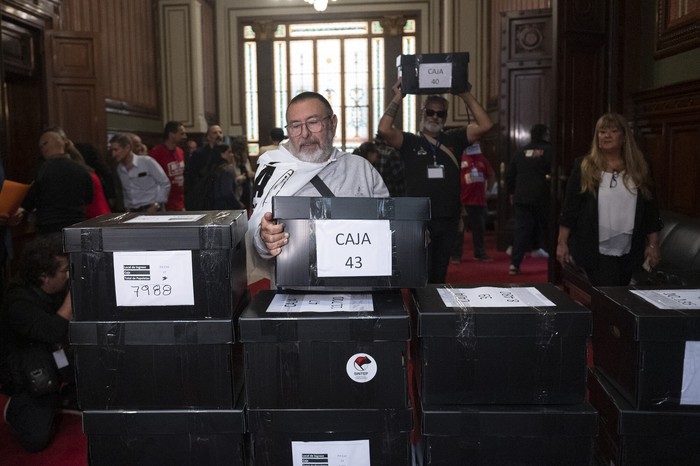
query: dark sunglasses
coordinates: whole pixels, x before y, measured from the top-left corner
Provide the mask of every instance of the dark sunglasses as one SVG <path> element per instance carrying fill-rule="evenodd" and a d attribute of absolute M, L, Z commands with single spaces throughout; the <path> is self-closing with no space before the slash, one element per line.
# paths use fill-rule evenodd
<path fill-rule="evenodd" d="M 429 117 L 434 117 L 432 116 L 436 115 L 440 118 L 446 118 L 447 114 L 447 111 L 445 110 L 436 111 L 431 109 L 426 109 L 424 110 L 425 114 Z"/>

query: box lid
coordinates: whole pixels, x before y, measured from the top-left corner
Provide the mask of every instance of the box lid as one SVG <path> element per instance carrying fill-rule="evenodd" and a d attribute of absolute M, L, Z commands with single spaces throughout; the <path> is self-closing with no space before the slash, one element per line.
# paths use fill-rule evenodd
<path fill-rule="evenodd" d="M 255 297 L 239 318 L 239 341 L 244 343 L 251 342 L 323 341 L 407 341 L 409 337 L 409 322 L 406 308 L 399 290 L 379 291 L 371 293 L 374 311 L 370 312 L 348 312 L 344 311 L 328 312 L 266 312 L 276 293 L 270 290 L 264 290 L 257 293 Z M 326 296 L 340 295 L 338 293 L 324 293 L 319 293 Z"/>
<path fill-rule="evenodd" d="M 279 219 L 346 219 L 369 220 L 417 220 L 426 221 L 430 220 L 430 198 L 405 197 L 398 198 L 322 197 L 301 197 L 277 196 L 272 199 L 272 210 L 274 218 Z"/>
<path fill-rule="evenodd" d="M 247 227 L 247 214 L 244 210 L 204 211 L 172 212 L 148 214 L 144 213 L 116 213 L 104 215 L 78 223 L 63 229 L 65 252 L 98 251 L 194 250 L 201 249 L 227 249 L 237 245 L 244 237 Z"/>
<path fill-rule="evenodd" d="M 230 410 L 147 410 L 142 411 L 126 410 L 94 411 L 86 411 L 82 412 L 83 422 L 83 432 L 88 435 L 110 435 L 114 436 L 125 435 L 133 436 L 138 435 L 208 434 L 241 434 L 246 432 L 246 425 L 244 412 L 240 401 L 238 409 Z"/>
<path fill-rule="evenodd" d="M 574 436 L 594 436 L 597 432 L 598 420 L 596 411 L 588 402 L 576 405 L 475 405 L 443 407 L 423 406 L 422 415 L 423 434 L 431 436 L 478 437 L 493 437 Z"/>
<path fill-rule="evenodd" d="M 498 284 L 493 286 L 500 288 L 510 288 L 533 287 L 556 306 L 527 307 L 447 307 L 437 289 L 444 288 L 458 289 L 467 288 L 476 288 L 482 285 L 429 285 L 424 288 L 414 290 L 414 298 L 416 305 L 419 337 L 445 337 L 460 338 L 540 336 L 545 335 L 572 336 L 587 336 L 591 334 L 591 315 L 590 311 L 574 301 L 552 284 L 524 284 L 510 285 Z"/>
<path fill-rule="evenodd" d="M 191 321 L 118 321 L 113 322 L 73 321 L 69 322 L 69 337 L 71 345 L 131 346 L 142 345 L 185 345 L 226 344 L 234 342 L 233 324 L 231 320 L 195 320 Z"/>
<path fill-rule="evenodd" d="M 249 431 L 254 434 L 270 432 L 293 433 L 299 434 L 306 433 L 348 433 L 359 432 L 363 433 L 408 432 L 412 429 L 412 410 L 408 408 L 398 408 L 394 409 L 247 409 Z"/>
<path fill-rule="evenodd" d="M 700 412 L 679 410 L 675 411 L 666 411 L 636 410 L 603 375 L 596 371 L 589 371 L 588 387 L 591 393 L 591 400 L 597 399 L 601 393 L 605 398 L 604 403 L 613 403 L 616 419 L 607 419 L 611 415 L 603 406 L 599 407 L 601 416 L 605 416 L 604 422 L 617 422 L 616 431 L 619 435 L 650 436 L 673 436 L 678 437 L 686 435 L 697 436 L 700 431 Z M 596 408 L 599 405 L 594 401 Z"/>
<path fill-rule="evenodd" d="M 598 287 L 599 293 L 593 299 L 591 306 L 598 311 L 613 306 L 628 314 L 632 320 L 634 327 L 633 337 L 635 341 L 679 341 L 700 340 L 700 309 L 661 309 L 653 305 L 641 297 L 631 292 L 633 290 L 661 290 L 676 289 L 680 290 L 691 289 L 687 287 L 659 286 L 637 287 Z"/>

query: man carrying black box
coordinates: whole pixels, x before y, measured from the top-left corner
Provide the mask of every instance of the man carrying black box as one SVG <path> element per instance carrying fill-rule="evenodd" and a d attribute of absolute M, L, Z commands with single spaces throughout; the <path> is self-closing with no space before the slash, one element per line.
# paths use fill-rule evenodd
<path fill-rule="evenodd" d="M 405 164 L 406 182 L 406 195 L 410 197 L 429 197 L 431 201 L 431 210 L 432 218 L 428 225 L 431 241 L 429 248 L 430 265 L 428 277 L 428 283 L 444 283 L 452 247 L 456 237 L 461 209 L 460 192 L 460 161 L 464 150 L 492 128 L 493 124 L 484 109 L 469 91 L 471 87 L 468 83 L 466 91 L 457 94 L 464 102 L 468 110 L 474 115 L 475 121 L 464 127 L 443 131 L 447 117 L 448 101 L 441 96 L 431 95 L 426 98 L 422 108 L 421 134 L 414 134 L 402 131 L 392 126 L 404 95 L 401 89 L 401 79 L 393 87 L 394 97 L 380 120 L 378 130 L 379 134 L 387 143 L 400 151 Z"/>
<path fill-rule="evenodd" d="M 278 149 L 265 152 L 259 159 L 253 191 L 253 204 L 255 208 L 249 222 L 246 244 L 248 256 L 248 284 L 264 278 L 272 278 L 270 259 L 280 254 L 282 247 L 288 243 L 289 233 L 284 231 L 284 224 L 276 224 L 272 217 L 271 204 L 273 196 L 374 197 L 389 197 L 389 192 L 380 175 L 367 160 L 357 155 L 345 153 L 332 146 L 338 120 L 329 102 L 320 94 L 313 92 L 302 92 L 290 101 L 286 113 L 289 141 L 280 145 Z"/>

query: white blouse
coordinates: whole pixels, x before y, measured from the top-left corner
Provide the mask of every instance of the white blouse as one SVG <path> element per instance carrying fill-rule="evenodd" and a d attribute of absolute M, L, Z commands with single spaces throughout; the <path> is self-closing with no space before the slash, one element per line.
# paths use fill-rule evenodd
<path fill-rule="evenodd" d="M 603 172 L 598 192 L 599 232 L 599 253 L 614 256 L 621 256 L 628 253 L 631 249 L 632 235 L 635 220 L 637 197 L 638 193 L 630 178 L 626 186 L 624 182 L 624 172 Z"/>

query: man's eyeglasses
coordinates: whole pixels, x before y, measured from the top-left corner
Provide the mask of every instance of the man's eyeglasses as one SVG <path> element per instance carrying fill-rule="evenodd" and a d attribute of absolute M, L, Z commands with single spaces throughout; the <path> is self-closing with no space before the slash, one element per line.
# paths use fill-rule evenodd
<path fill-rule="evenodd" d="M 442 119 L 446 118 L 447 114 L 447 110 L 441 110 L 437 111 L 432 109 L 424 109 L 425 114 L 429 117 L 433 117 L 435 115 Z"/>
<path fill-rule="evenodd" d="M 617 181 L 618 172 L 613 170 L 609 187 L 611 189 L 616 187 L 618 182 Z"/>
<path fill-rule="evenodd" d="M 322 118 L 311 118 L 303 122 L 294 122 L 287 125 L 286 128 L 290 137 L 296 137 L 302 133 L 302 129 L 305 125 L 309 132 L 314 133 L 318 133 L 324 128 L 323 121 L 330 118 L 333 116 L 332 114 Z"/>

